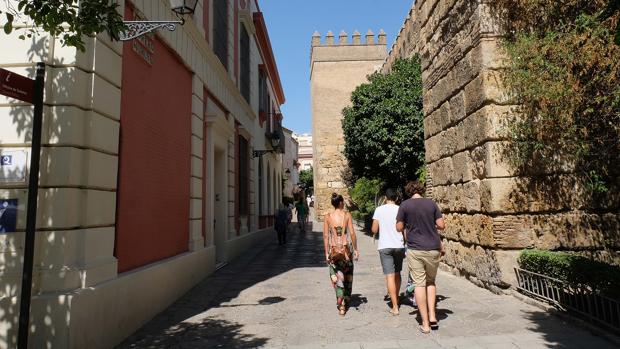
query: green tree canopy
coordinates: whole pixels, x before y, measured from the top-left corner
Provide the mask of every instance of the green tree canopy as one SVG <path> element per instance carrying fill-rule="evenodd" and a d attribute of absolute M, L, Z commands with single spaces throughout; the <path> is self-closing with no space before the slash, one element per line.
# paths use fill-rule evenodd
<path fill-rule="evenodd" d="M 302 170 L 299 174 L 299 182 L 302 184 L 306 191 L 306 194 L 312 194 L 313 186 L 313 169 L 311 168 L 307 170 Z"/>
<path fill-rule="evenodd" d="M 379 178 L 390 186 L 402 187 L 409 180 L 418 178 L 423 171 L 424 163 L 423 98 L 420 60 L 417 56 L 409 59 L 397 60 L 394 64 L 390 74 L 375 73 L 369 76 L 369 83 L 358 86 L 351 96 L 352 105 L 343 110 L 344 117 L 342 123 L 345 141 L 345 155 L 354 178 Z"/>
<path fill-rule="evenodd" d="M 32 36 L 41 30 L 60 38 L 63 45 L 75 47 L 81 50 L 85 50 L 85 44 L 82 36 L 93 36 L 106 31 L 114 39 L 118 39 L 119 35 L 125 28 L 121 14 L 117 10 L 118 5 L 115 1 L 103 0 L 4 0 L 4 5 L 0 11 L 0 24 L 8 36 L 17 27 L 24 28 L 24 33 L 19 35 L 21 39 Z"/>

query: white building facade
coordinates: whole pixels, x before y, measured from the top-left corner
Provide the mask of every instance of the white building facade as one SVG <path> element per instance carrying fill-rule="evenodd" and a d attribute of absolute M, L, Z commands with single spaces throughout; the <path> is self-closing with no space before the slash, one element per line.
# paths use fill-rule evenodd
<path fill-rule="evenodd" d="M 257 0 L 200 0 L 194 14 L 174 32 L 163 31 L 124 43 L 114 42 L 104 35 L 86 39 L 86 52 L 62 46 L 59 39 L 41 34 L 30 40 L 18 40 L 18 33 L 3 37 L 0 43 L 0 67 L 32 78 L 36 61 L 47 64 L 38 218 L 31 323 L 30 347 L 36 348 L 110 348 L 120 342 L 213 271 L 218 263 L 229 262 L 259 240 L 272 236 L 273 215 L 282 196 L 282 154 L 284 136 L 280 108 L 285 100 L 265 22 Z M 10 173 L 3 168 L 0 172 L 0 201 L 16 203 L 15 230 L 0 235 L 0 348 L 14 348 L 16 341 L 28 182 L 8 178 Z M 21 152 L 29 157 L 32 107 L 8 98 L 0 97 L 0 154 Z M 174 20 L 168 0 L 120 0 L 125 19 Z M 272 150 L 265 154 L 255 150 Z"/>
<path fill-rule="evenodd" d="M 298 160 L 300 164 L 300 171 L 313 169 L 313 150 L 312 135 L 307 133 L 302 134 L 294 134 L 293 137 L 298 141 L 299 147 L 298 156 Z"/>
<path fill-rule="evenodd" d="M 285 143 L 285 151 L 282 155 L 282 160 L 284 179 L 285 181 L 283 185 L 284 189 L 283 196 L 288 197 L 293 197 L 299 190 L 298 185 L 299 181 L 298 160 L 298 142 L 293 136 L 293 131 L 292 131 L 284 127 Z"/>

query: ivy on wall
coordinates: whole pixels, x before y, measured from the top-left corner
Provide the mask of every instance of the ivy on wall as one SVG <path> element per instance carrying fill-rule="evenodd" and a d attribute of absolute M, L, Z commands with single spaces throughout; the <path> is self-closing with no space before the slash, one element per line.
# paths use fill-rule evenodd
<path fill-rule="evenodd" d="M 505 81 L 517 106 L 517 115 L 507 128 L 508 135 L 513 141 L 509 148 L 510 161 L 527 174 L 546 170 L 577 173 L 584 181 L 590 194 L 599 194 L 611 191 L 620 175 L 620 46 L 616 44 L 618 33 L 619 1 L 586 0 L 570 0 L 559 2 L 552 0 L 500 0 L 496 2 L 507 36 L 504 44 L 508 57 Z"/>

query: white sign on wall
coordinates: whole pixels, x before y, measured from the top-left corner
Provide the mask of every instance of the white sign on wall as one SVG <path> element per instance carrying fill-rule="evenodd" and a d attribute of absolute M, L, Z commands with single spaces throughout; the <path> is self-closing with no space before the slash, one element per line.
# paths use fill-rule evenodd
<path fill-rule="evenodd" d="M 4 149 L 0 151 L 0 183 L 18 184 L 27 183 L 28 150 L 10 150 Z"/>

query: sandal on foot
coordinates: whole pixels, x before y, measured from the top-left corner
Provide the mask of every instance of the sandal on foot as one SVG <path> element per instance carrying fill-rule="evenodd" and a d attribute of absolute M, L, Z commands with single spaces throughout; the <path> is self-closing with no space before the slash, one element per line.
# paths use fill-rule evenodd
<path fill-rule="evenodd" d="M 339 307 L 339 314 L 340 316 L 344 316 L 346 313 L 346 309 L 343 305 L 342 307 Z"/>
<path fill-rule="evenodd" d="M 393 316 L 398 316 L 399 314 L 399 312 L 394 312 L 394 311 L 390 309 L 389 311 L 388 309 L 388 313 Z"/>
<path fill-rule="evenodd" d="M 430 329 L 428 330 L 423 330 L 425 329 L 421 326 L 418 327 L 418 328 L 420 332 L 424 334 L 428 334 L 430 333 Z"/>
<path fill-rule="evenodd" d="M 438 322 L 436 321 L 431 321 L 430 324 L 430 329 L 433 330 L 438 330 L 439 328 Z"/>

